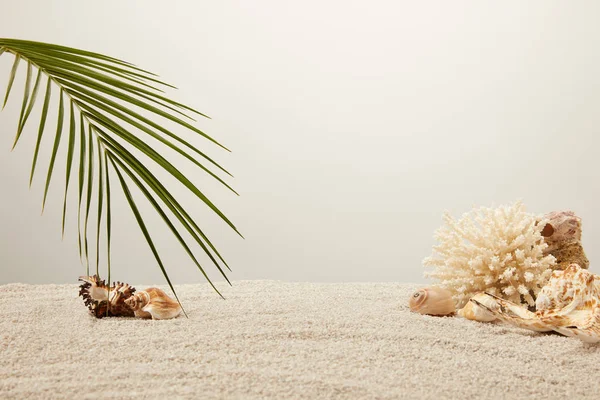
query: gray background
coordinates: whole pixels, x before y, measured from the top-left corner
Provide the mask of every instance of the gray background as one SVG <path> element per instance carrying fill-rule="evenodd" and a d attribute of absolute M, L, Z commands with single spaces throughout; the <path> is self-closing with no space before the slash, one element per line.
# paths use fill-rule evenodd
<path fill-rule="evenodd" d="M 177 189 L 233 267 L 232 279 L 273 279 L 295 281 L 384 281 L 423 282 L 421 259 L 428 255 L 444 209 L 460 216 L 474 205 L 496 205 L 522 199 L 533 213 L 572 208 L 584 219 L 584 243 L 594 271 L 599 252 L 594 246 L 599 233 L 597 132 L 600 118 L 599 2 L 506 1 L 502 2 L 304 1 L 95 1 L 1 1 L 0 36 L 43 41 L 88 49 L 122 58 L 155 72 L 181 89 L 168 94 L 212 116 L 196 124 L 234 151 L 228 154 L 201 140 L 195 141 L 232 171 L 236 178 L 230 181 L 242 196 L 238 198 L 199 174 L 194 179 L 238 226 L 247 239 L 240 239 L 181 188 Z M 0 117 L 0 282 L 73 282 L 85 271 L 77 258 L 76 213 L 71 213 L 64 241 L 60 234 L 64 164 L 52 185 L 44 217 L 40 217 L 44 176 L 38 175 L 30 191 L 28 179 L 41 101 L 16 151 L 10 152 L 19 113 L 24 74 L 22 69 L 11 101 Z M 133 282 L 163 282 L 161 275 L 121 195 L 115 197 L 113 278 Z M 145 205 L 144 212 L 175 282 L 201 282 L 203 277 Z M 4 92 L 13 57 L 0 56 L 0 91 Z M 51 141 L 46 141 L 41 165 L 47 165 Z"/>

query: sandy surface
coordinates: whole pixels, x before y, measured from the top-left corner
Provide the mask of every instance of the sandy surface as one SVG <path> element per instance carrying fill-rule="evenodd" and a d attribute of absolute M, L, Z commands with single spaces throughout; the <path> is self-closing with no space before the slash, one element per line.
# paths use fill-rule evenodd
<path fill-rule="evenodd" d="M 587 345 L 577 340 L 552 334 L 540 334 L 501 325 L 477 323 L 456 318 L 439 318 L 412 314 L 407 307 L 407 299 L 415 285 L 370 283 L 344 284 L 287 283 L 268 281 L 241 281 L 224 291 L 228 300 L 222 300 L 205 285 L 182 285 L 177 288 L 190 317 L 161 321 L 113 318 L 97 320 L 88 315 L 74 285 L 31 285 L 13 284 L 0 286 L 0 399 L 71 398 L 170 398 L 279 399 L 314 398 L 501 399 L 539 398 L 552 399 L 598 399 L 600 391 L 600 345 Z"/>

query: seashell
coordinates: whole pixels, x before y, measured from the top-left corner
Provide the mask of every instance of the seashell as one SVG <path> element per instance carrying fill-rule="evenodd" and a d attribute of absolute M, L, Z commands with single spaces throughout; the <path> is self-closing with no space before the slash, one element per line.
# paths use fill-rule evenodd
<path fill-rule="evenodd" d="M 450 292 L 440 287 L 429 287 L 418 290 L 412 294 L 409 300 L 409 306 L 411 311 L 429 315 L 448 315 L 455 312 L 455 306 Z"/>
<path fill-rule="evenodd" d="M 182 311 L 180 304 L 175 300 L 168 296 L 163 290 L 156 288 L 148 288 L 143 291 L 139 291 L 125 301 L 136 317 L 158 319 L 170 319 L 179 316 Z"/>
<path fill-rule="evenodd" d="M 117 282 L 109 288 L 96 274 L 92 276 L 80 276 L 78 280 L 83 282 L 80 286 L 79 296 L 83 297 L 84 303 L 88 308 L 91 314 L 97 318 L 122 316 L 125 317 L 133 317 L 134 313 L 124 302 L 133 295 L 136 289 L 125 283 Z"/>
<path fill-rule="evenodd" d="M 544 255 L 550 254 L 556 258 L 556 266 L 553 268 L 563 270 L 574 263 L 585 269 L 589 268 L 589 261 L 584 251 L 581 241 L 582 228 L 581 225 L 581 219 L 571 211 L 554 211 L 543 216 L 543 220 L 547 222 L 541 233 L 544 238 L 544 242 L 549 245 L 544 251 Z"/>
<path fill-rule="evenodd" d="M 585 342 L 594 343 L 600 342 L 600 276 L 595 275 L 576 264 L 572 264 L 565 269 L 554 271 L 549 281 L 541 290 L 536 300 L 536 309 L 534 313 L 518 305 L 490 294 L 484 294 L 490 298 L 484 303 L 476 299 L 471 300 L 488 311 L 499 319 L 514 326 L 536 331 L 555 331 L 566 336 L 576 337 Z M 496 302 L 496 307 L 488 307 L 489 302 Z"/>
<path fill-rule="evenodd" d="M 485 308 L 477 304 L 478 303 L 484 304 L 490 309 L 495 310 L 500 306 L 485 293 L 481 292 L 474 295 L 468 303 L 461 309 L 457 311 L 457 315 L 466 319 L 482 322 L 490 322 L 495 320 L 498 318 Z M 475 301 L 470 301 L 474 299 Z"/>

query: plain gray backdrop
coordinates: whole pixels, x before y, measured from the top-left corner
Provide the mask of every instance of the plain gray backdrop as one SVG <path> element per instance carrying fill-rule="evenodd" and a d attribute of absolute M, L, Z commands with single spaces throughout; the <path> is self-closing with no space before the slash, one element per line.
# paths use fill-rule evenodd
<path fill-rule="evenodd" d="M 177 191 L 233 267 L 231 278 L 300 281 L 383 281 L 424 282 L 421 258 L 430 255 L 434 232 L 445 209 L 458 216 L 475 206 L 504 204 L 521 198 L 532 213 L 570 208 L 583 218 L 584 243 L 593 271 L 600 252 L 593 246 L 600 234 L 598 138 L 600 95 L 600 2 L 515 1 L 293 1 L 271 0 L 239 1 L 1 1 L 0 37 L 36 40 L 87 49 L 122 58 L 154 72 L 180 89 L 167 94 L 213 117 L 195 124 L 233 150 L 230 154 L 198 138 L 190 138 L 231 171 L 236 178 L 228 180 L 242 195 L 238 198 L 189 166 L 183 167 L 240 229 L 246 239 L 238 238 L 204 206 L 178 187 Z M 54 283 L 75 282 L 85 271 L 78 258 L 75 208 L 71 208 L 63 241 L 60 232 L 65 163 L 59 164 L 44 215 L 40 217 L 44 177 L 38 174 L 30 191 L 28 181 L 41 102 L 37 106 L 17 150 L 10 152 L 18 120 L 24 77 L 22 66 L 9 104 L 0 116 L 0 282 Z M 128 282 L 163 283 L 163 278 L 122 196 L 114 196 L 113 278 Z M 175 283 L 198 283 L 204 279 L 146 204 L 143 210 Z M 57 107 L 53 108 L 40 165 L 47 166 Z M 13 56 L 0 56 L 0 90 L 3 96 Z M 216 270 L 205 263 L 213 278 Z"/>

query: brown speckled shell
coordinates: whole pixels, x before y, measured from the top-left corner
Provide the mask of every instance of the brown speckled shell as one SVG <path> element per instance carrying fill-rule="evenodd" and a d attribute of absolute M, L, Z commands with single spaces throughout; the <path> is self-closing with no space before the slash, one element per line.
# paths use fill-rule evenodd
<path fill-rule="evenodd" d="M 81 282 L 79 294 L 83 299 L 91 314 L 97 318 L 110 317 L 133 317 L 135 312 L 124 302 L 135 293 L 135 289 L 127 284 L 119 282 L 110 287 L 106 285 L 105 281 L 100 279 L 96 274 L 92 276 L 83 276 L 79 278 Z"/>

